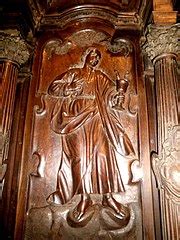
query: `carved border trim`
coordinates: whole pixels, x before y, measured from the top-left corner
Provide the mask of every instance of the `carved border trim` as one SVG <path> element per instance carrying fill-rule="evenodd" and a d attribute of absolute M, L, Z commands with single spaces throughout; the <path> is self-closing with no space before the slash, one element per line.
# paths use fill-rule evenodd
<path fill-rule="evenodd" d="M 86 19 L 90 18 L 102 20 L 108 22 L 116 27 L 127 24 L 132 25 L 137 28 L 142 25 L 142 21 L 139 16 L 136 12 L 123 12 L 119 13 L 118 11 L 108 9 L 104 7 L 95 7 L 90 5 L 88 6 L 86 5 L 85 7 L 83 6 L 76 8 L 74 8 L 67 10 L 61 14 L 53 15 L 47 15 L 43 17 L 41 22 L 42 28 L 49 26 L 55 27 L 62 28 L 74 21 L 81 20 L 83 17 L 83 21 Z"/>

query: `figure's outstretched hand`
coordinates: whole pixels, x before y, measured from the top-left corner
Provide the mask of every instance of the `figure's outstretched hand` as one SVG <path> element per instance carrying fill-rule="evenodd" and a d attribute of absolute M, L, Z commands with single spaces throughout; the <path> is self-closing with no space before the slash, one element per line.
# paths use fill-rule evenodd
<path fill-rule="evenodd" d="M 83 90 L 83 79 L 75 76 L 77 75 L 73 73 L 74 74 L 71 74 L 68 78 L 68 80 L 66 84 L 64 84 L 63 91 L 63 95 L 65 96 L 69 96 L 73 97 L 77 96 L 81 94 Z"/>
<path fill-rule="evenodd" d="M 66 96 L 65 97 L 73 95 L 77 95 L 80 91 L 81 90 L 80 79 L 77 79 L 76 73 L 70 72 L 68 73 L 66 73 L 56 78 L 51 84 L 48 89 L 48 93 L 53 96 L 60 97 Z"/>

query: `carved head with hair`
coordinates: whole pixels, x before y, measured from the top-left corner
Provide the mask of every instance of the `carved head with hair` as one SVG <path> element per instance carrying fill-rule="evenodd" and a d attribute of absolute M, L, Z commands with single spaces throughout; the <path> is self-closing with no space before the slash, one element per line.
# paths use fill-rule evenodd
<path fill-rule="evenodd" d="M 97 66 L 101 58 L 101 54 L 99 50 L 95 48 L 92 48 L 91 50 L 90 48 L 86 56 L 85 62 L 85 66 L 87 65 L 93 68 Z"/>

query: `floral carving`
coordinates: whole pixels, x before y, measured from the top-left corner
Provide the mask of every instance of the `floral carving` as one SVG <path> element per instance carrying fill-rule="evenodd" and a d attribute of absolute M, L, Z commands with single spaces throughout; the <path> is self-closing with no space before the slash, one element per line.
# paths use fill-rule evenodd
<path fill-rule="evenodd" d="M 7 59 L 16 62 L 20 65 L 25 63 L 28 59 L 29 57 L 29 53 L 25 42 L 21 37 L 18 31 L 14 30 L 9 30 L 5 31 L 0 31 L 0 58 Z"/>
<path fill-rule="evenodd" d="M 155 57 L 164 53 L 176 53 L 179 51 L 178 42 L 177 40 L 178 36 L 179 24 L 175 24 L 177 25 L 165 26 L 159 26 L 149 25 L 146 37 L 146 41 L 143 47 L 145 51 L 151 60 L 153 60 Z"/>

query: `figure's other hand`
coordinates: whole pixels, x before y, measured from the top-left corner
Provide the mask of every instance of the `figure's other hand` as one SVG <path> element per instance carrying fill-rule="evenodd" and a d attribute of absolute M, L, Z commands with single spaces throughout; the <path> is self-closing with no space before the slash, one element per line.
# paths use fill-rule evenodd
<path fill-rule="evenodd" d="M 70 70 L 70 72 L 63 74 L 59 76 L 53 81 L 49 87 L 48 92 L 50 95 L 59 97 L 62 96 L 66 97 L 71 96 L 73 97 L 81 94 L 83 89 L 83 79 L 80 78 L 76 72 L 71 72 Z"/>
<path fill-rule="evenodd" d="M 118 104 L 119 98 L 119 93 L 118 92 L 116 93 L 112 96 L 111 101 L 112 107 L 116 106 Z"/>
<path fill-rule="evenodd" d="M 73 82 L 65 84 L 64 86 L 63 93 L 64 96 L 77 96 L 81 94 L 83 90 L 83 86 L 82 82 L 78 81 L 73 81 Z"/>
<path fill-rule="evenodd" d="M 60 96 L 61 92 L 62 84 L 60 80 L 56 80 L 52 82 L 48 89 L 48 94 L 52 95 L 53 96 Z"/>

